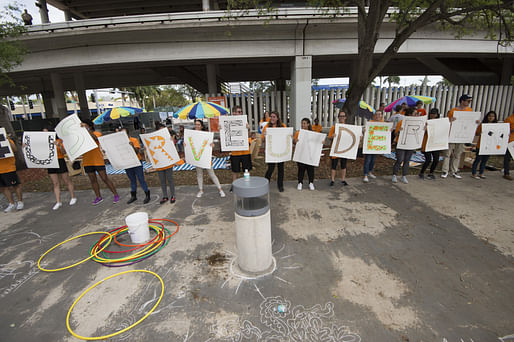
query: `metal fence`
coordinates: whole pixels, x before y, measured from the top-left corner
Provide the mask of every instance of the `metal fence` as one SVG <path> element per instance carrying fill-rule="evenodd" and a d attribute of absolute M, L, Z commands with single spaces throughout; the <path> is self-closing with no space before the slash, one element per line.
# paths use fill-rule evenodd
<path fill-rule="evenodd" d="M 438 108 L 443 117 L 452 108 L 458 105 L 458 98 L 463 94 L 468 94 L 474 98 L 471 105 L 474 111 L 479 111 L 484 114 L 493 109 L 498 115 L 499 120 L 502 120 L 514 112 L 514 86 L 508 85 L 463 85 L 461 86 L 428 86 L 390 87 L 370 87 L 365 91 L 362 100 L 377 109 L 382 101 L 387 104 L 405 95 L 424 95 L 437 98 L 435 103 L 424 106 L 427 112 L 432 108 Z M 259 122 L 263 116 L 264 111 L 277 110 L 280 114 L 280 118 L 285 123 L 289 122 L 289 104 L 290 98 L 288 93 L 283 90 L 269 93 L 210 94 L 205 96 L 225 96 L 226 106 L 232 108 L 237 105 L 241 106 L 244 112 L 248 117 L 252 130 L 256 130 Z M 318 118 L 322 127 L 330 127 L 334 122 L 336 109 L 331 101 L 345 97 L 346 89 L 325 90 L 311 91 L 311 107 L 312 119 Z M 356 118 L 356 124 L 363 124 L 362 118 Z M 391 114 L 386 113 L 386 118 Z"/>

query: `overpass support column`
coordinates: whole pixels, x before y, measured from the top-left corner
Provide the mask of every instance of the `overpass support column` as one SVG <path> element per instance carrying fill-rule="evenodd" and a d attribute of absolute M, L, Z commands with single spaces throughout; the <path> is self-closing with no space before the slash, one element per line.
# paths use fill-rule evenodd
<path fill-rule="evenodd" d="M 45 114 L 45 118 L 50 118 L 55 116 L 53 109 L 53 93 L 50 91 L 44 91 L 41 93 L 44 106 Z"/>
<path fill-rule="evenodd" d="M 48 14 L 47 1 L 45 0 L 39 0 L 36 2 L 36 6 L 39 7 L 39 10 L 42 24 L 50 23 Z"/>
<path fill-rule="evenodd" d="M 67 116 L 67 110 L 61 76 L 56 73 L 50 73 L 51 81 L 53 89 L 54 97 L 52 102 L 54 115 L 55 115 L 62 119 Z"/>
<path fill-rule="evenodd" d="M 291 87 L 290 110 L 290 120 L 291 118 L 290 126 L 300 130 L 301 127 L 301 120 L 304 118 L 311 118 L 311 92 L 312 70 L 312 56 L 296 56 L 291 66 Z"/>
<path fill-rule="evenodd" d="M 75 72 L 74 77 L 75 88 L 77 92 L 79 100 L 80 112 L 80 118 L 84 120 L 90 119 L 91 115 L 90 111 L 89 111 L 87 98 L 85 88 L 83 74 L 81 73 L 76 73 Z"/>
<path fill-rule="evenodd" d="M 513 69 L 513 59 L 508 57 L 504 57 L 503 60 L 502 71 L 501 75 L 500 84 L 505 85 L 509 85 L 511 80 L 511 77 Z"/>
<path fill-rule="evenodd" d="M 208 64 L 206 65 L 207 73 L 208 93 L 211 94 L 216 94 L 217 92 L 217 84 L 216 69 L 216 65 L 214 64 Z"/>
<path fill-rule="evenodd" d="M 66 10 L 62 11 L 64 12 L 65 21 L 72 21 L 72 15 L 70 10 Z"/>

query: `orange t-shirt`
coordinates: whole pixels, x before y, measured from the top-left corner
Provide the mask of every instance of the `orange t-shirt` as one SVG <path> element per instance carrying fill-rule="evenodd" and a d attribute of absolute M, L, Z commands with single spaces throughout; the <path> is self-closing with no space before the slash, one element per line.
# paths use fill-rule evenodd
<path fill-rule="evenodd" d="M 416 109 L 416 112 L 419 113 L 419 116 L 423 116 L 427 115 L 427 113 L 425 109 L 424 108 L 423 108 Z"/>
<path fill-rule="evenodd" d="M 139 151 L 141 147 L 140 146 L 139 140 L 133 137 L 129 137 L 129 142 L 132 142 L 134 147 Z M 139 160 L 142 160 L 141 154 L 138 152 L 137 151 L 137 156 Z"/>
<path fill-rule="evenodd" d="M 3 158 L 0 159 L 0 174 L 2 174 L 16 171 L 16 167 L 15 158 L 13 155 L 13 157 Z M 14 141 L 9 138 L 7 138 L 10 144 L 11 144 L 11 149 L 14 144 Z"/>
<path fill-rule="evenodd" d="M 504 123 L 508 123 L 510 124 L 510 128 L 509 143 L 513 141 L 514 141 L 514 114 L 512 114 L 504 120 Z"/>
<path fill-rule="evenodd" d="M 328 138 L 333 138 L 335 134 L 335 125 L 333 125 L 330 130 L 328 136 Z M 332 159 L 336 159 L 340 157 L 335 157 L 331 156 L 330 158 Z"/>
<path fill-rule="evenodd" d="M 476 147 L 479 148 L 480 146 L 481 137 L 482 129 L 482 124 L 481 124 L 477 127 L 475 135 L 479 136 Z"/>
<path fill-rule="evenodd" d="M 403 122 L 403 120 L 400 120 L 397 125 L 395 129 L 395 138 L 394 142 L 396 142 L 397 144 L 399 136 L 399 132 Z"/>
<path fill-rule="evenodd" d="M 104 166 L 105 164 L 104 160 L 103 155 L 98 146 L 98 141 L 96 141 L 98 147 L 94 149 L 83 154 L 82 159 L 83 157 L 83 166 Z M 99 132 L 95 131 L 92 133 L 97 137 L 99 137 L 103 135 Z"/>
<path fill-rule="evenodd" d="M 63 145 L 63 141 L 61 139 L 57 139 L 56 141 L 57 157 L 59 159 L 63 159 L 65 154 L 65 150 Z"/>
<path fill-rule="evenodd" d="M 312 125 L 312 131 L 314 131 L 320 133 L 322 132 L 323 127 L 320 125 Z"/>
<path fill-rule="evenodd" d="M 264 139 L 265 136 L 265 132 L 266 130 L 270 125 L 269 121 L 268 123 L 262 130 L 262 134 L 261 134 Z M 281 127 L 283 128 L 286 128 L 287 127 L 283 122 Z M 279 126 L 278 128 L 280 128 Z"/>
<path fill-rule="evenodd" d="M 447 117 L 451 119 L 452 118 L 455 111 L 472 111 L 472 108 L 468 107 L 466 107 L 466 108 L 462 110 L 457 108 L 456 106 L 455 108 L 453 108 L 448 112 Z"/>
<path fill-rule="evenodd" d="M 250 154 L 250 150 L 249 149 L 245 151 L 232 151 L 231 154 L 233 156 L 237 156 L 248 155 Z M 248 141 L 249 147 L 252 141 L 252 139 L 250 138 L 248 138 Z"/>

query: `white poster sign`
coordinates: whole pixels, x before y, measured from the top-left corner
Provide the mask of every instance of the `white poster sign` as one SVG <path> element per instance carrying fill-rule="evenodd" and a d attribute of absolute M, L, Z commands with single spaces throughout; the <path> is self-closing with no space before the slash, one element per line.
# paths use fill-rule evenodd
<path fill-rule="evenodd" d="M 334 157 L 352 159 L 356 159 L 359 144 L 362 133 L 362 126 L 342 124 L 337 123 L 335 126 L 335 133 L 330 152 L 330 156 Z"/>
<path fill-rule="evenodd" d="M 178 153 L 167 128 L 163 128 L 151 133 L 140 135 L 141 139 L 142 140 L 151 163 L 154 168 L 163 168 L 177 163 L 180 159 Z"/>
<path fill-rule="evenodd" d="M 184 132 L 184 147 L 185 153 L 186 163 L 190 164 L 194 166 L 206 169 L 212 169 L 211 157 L 212 159 L 212 152 L 213 132 L 209 132 L 194 130 L 190 130 L 186 129 Z"/>
<path fill-rule="evenodd" d="M 481 136 L 480 145 L 479 155 L 504 155 L 507 151 L 507 147 L 509 139 L 510 131 L 510 123 L 497 123 L 485 124 L 485 122 L 482 126 L 482 132 Z"/>
<path fill-rule="evenodd" d="M 14 156 L 14 154 L 11 148 L 10 144 L 5 128 L 1 127 L 0 128 L 0 159 L 12 157 Z"/>
<path fill-rule="evenodd" d="M 289 127 L 285 128 L 272 128 L 268 127 L 265 132 L 266 132 L 265 159 L 265 163 L 276 163 L 283 162 L 291 160 L 292 152 L 292 142 L 293 128 Z"/>
<path fill-rule="evenodd" d="M 510 153 L 512 158 L 514 159 L 514 141 L 513 141 L 509 143 L 508 146 L 508 150 Z"/>
<path fill-rule="evenodd" d="M 28 168 L 58 168 L 59 166 L 57 155 L 56 134 L 55 132 L 24 132 L 22 142 L 23 140 L 23 152 L 26 164 Z"/>
<path fill-rule="evenodd" d="M 450 122 L 448 118 L 441 118 L 437 119 L 432 119 L 427 121 L 427 141 L 425 149 L 426 152 L 443 150 L 447 150 L 449 147 L 449 140 Z"/>
<path fill-rule="evenodd" d="M 413 150 L 417 149 L 421 147 L 425 130 L 425 125 L 427 120 L 427 116 L 417 116 L 419 117 L 406 116 L 403 120 L 398 140 L 397 147 L 399 149 L 409 150 Z"/>
<path fill-rule="evenodd" d="M 245 151 L 249 150 L 248 140 L 247 117 L 246 115 L 236 115 L 234 116 L 220 116 L 219 119 L 220 143 L 221 147 L 221 151 Z"/>
<path fill-rule="evenodd" d="M 98 146 L 86 128 L 80 126 L 81 122 L 77 114 L 73 114 L 66 117 L 59 122 L 55 130 L 58 136 L 63 140 L 63 145 L 71 162 L 83 154 L 98 147 Z"/>
<path fill-rule="evenodd" d="M 294 161 L 314 166 L 319 166 L 323 144 L 326 134 L 301 129 L 298 137 L 298 141 L 296 145 L 293 157 L 293 161 Z"/>
<path fill-rule="evenodd" d="M 393 124 L 392 122 L 372 122 L 368 121 L 366 124 L 363 143 L 363 154 L 387 154 L 391 153 L 391 131 Z"/>
<path fill-rule="evenodd" d="M 449 138 L 449 143 L 472 143 L 478 125 L 477 121 L 479 121 L 481 117 L 481 112 L 461 111 L 455 111 L 453 116 L 455 120 L 451 122 L 451 126 Z"/>
<path fill-rule="evenodd" d="M 113 168 L 120 170 L 141 166 L 141 163 L 134 149 L 130 144 L 130 142 L 126 133 L 122 131 L 122 132 L 113 133 L 108 135 L 102 136 L 98 138 L 102 149 L 103 149 Z"/>

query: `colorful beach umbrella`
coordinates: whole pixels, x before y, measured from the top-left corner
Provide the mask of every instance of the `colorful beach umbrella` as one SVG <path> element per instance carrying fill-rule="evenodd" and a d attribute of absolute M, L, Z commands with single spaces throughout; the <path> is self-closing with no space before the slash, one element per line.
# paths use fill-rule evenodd
<path fill-rule="evenodd" d="M 215 103 L 211 102 L 200 101 L 188 105 L 182 108 L 173 114 L 174 118 L 187 119 L 198 119 L 209 118 L 217 116 L 224 115 L 229 113 L 228 109 Z"/>
<path fill-rule="evenodd" d="M 375 109 L 373 108 L 365 102 L 361 100 L 360 102 L 359 100 L 359 106 L 357 110 L 357 116 L 359 116 L 367 119 L 371 119 L 375 111 Z M 333 101 L 333 104 L 338 108 L 343 108 L 345 101 L 346 103 L 346 99 L 338 99 Z"/>
<path fill-rule="evenodd" d="M 95 124 L 100 124 L 114 120 L 119 119 L 122 117 L 128 117 L 137 113 L 143 112 L 143 110 L 139 108 L 131 107 L 116 107 L 114 108 L 110 108 L 105 111 L 94 119 L 93 122 Z"/>
<path fill-rule="evenodd" d="M 385 112 L 390 112 L 398 105 L 405 103 L 407 104 L 407 106 L 411 107 L 415 106 L 417 101 L 421 101 L 425 104 L 435 103 L 436 99 L 435 97 L 424 96 L 420 95 L 408 95 L 400 98 L 385 107 Z"/>

